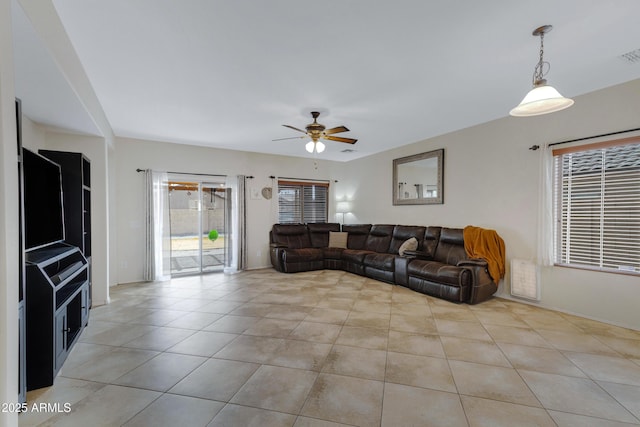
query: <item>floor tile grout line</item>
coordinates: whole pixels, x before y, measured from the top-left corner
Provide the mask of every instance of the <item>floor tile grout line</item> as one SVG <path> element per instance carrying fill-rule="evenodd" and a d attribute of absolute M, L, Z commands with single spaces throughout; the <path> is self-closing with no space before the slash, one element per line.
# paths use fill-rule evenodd
<path fill-rule="evenodd" d="M 634 418 L 635 418 L 638 423 L 639 425 L 640 423 L 640 416 L 635 415 L 623 402 L 621 402 L 613 395 L 600 384 L 598 380 L 592 379 L 592 380 L 602 391 L 608 395 L 622 407 Z"/>
<path fill-rule="evenodd" d="M 391 320 L 392 312 L 388 313 L 389 317 L 389 321 L 388 326 L 386 329 L 387 341 L 385 355 L 385 365 L 384 376 L 385 380 L 382 381 L 385 386 L 387 382 L 386 379 L 386 372 L 388 362 L 389 342 L 389 335 L 391 331 L 392 331 L 390 322 Z M 335 346 L 337 341 L 340 334 L 344 329 L 346 325 L 347 320 L 345 319 L 340 325 L 340 332 L 336 335 L 331 344 L 331 345 L 332 350 Z M 598 334 L 589 333 L 582 328 L 578 325 L 573 325 L 582 332 L 597 339 L 600 342 L 608 348 L 610 348 L 607 344 L 598 339 L 596 335 Z M 507 360 L 509 360 L 504 351 L 501 347 L 497 345 L 498 343 L 495 339 L 490 333 L 489 336 L 491 339 L 491 343 L 497 346 L 498 346 L 499 350 L 503 356 L 505 356 Z M 477 322 L 473 322 L 480 324 L 487 334 L 488 333 L 489 333 L 484 322 L 482 322 L 480 318 L 474 313 L 472 312 L 473 316 L 476 318 Z M 555 346 L 551 345 L 551 348 L 563 355 L 566 359 L 566 355 L 565 352 L 569 350 L 563 350 L 559 349 Z M 587 379 L 592 380 L 590 381 L 595 382 L 602 388 L 599 383 L 595 380 L 589 375 L 578 367 L 577 368 L 587 376 Z M 536 332 L 536 334 L 539 329 L 545 329 L 543 328 L 534 327 L 533 325 L 527 324 L 531 330 Z M 168 353 L 170 352 L 162 351 L 160 353 L 154 356 L 146 362 L 143 362 L 143 364 L 159 356 L 161 354 Z M 441 345 L 443 345 L 442 338 L 443 335 L 440 333 L 437 334 Z M 353 312 L 361 312 L 358 310 L 354 309 L 353 304 L 350 310 L 349 309 L 349 314 Z M 634 363 L 638 364 L 629 358 L 629 357 L 622 355 L 621 359 L 630 360 Z M 430 310 L 431 308 L 431 300 L 429 299 L 425 299 L 426 302 L 429 307 Z M 445 351 L 445 357 L 449 366 L 450 371 L 451 369 L 450 365 L 448 360 L 452 360 L 448 357 L 447 356 Z M 293 330 L 292 330 L 288 332 L 287 337 L 283 337 L 283 339 L 291 339 L 289 338 Z M 316 381 L 318 376 L 320 376 L 321 372 L 322 371 L 313 371 L 316 375 Z M 626 409 L 619 401 L 612 396 L 608 393 L 606 394 L 610 395 L 613 399 L 613 400 L 617 402 Z M 129 343 L 125 343 L 119 346 L 113 346 L 115 347 L 130 348 L 128 347 L 124 347 Z M 365 288 L 364 284 L 360 284 L 359 289 L 361 290 L 365 289 Z M 200 329 L 200 331 L 214 323 L 215 321 L 210 324 Z M 391 298 L 389 303 L 391 304 L 393 300 L 393 296 L 391 294 Z M 458 396 L 461 396 L 459 392 L 457 391 L 458 389 L 456 384 L 456 389 Z M 299 320 L 301 321 L 298 321 L 297 325 L 301 325 L 299 324 L 304 320 Z M 210 359 L 215 357 L 215 354 L 208 358 Z M 166 392 L 161 392 L 161 395 L 166 394 L 168 393 Z M 354 305 L 358 298 L 354 298 Z M 104 344 L 100 344 L 96 343 L 93 345 L 106 345 Z M 613 351 L 617 353 L 619 353 L 614 349 L 610 349 Z M 197 312 L 197 309 L 195 309 L 191 312 Z M 266 315 L 265 315 L 260 318 L 267 318 Z M 512 365 L 512 369 L 514 369 L 519 373 L 517 369 L 513 368 L 513 366 Z M 504 401 L 498 400 L 495 401 L 499 402 L 503 402 Z M 384 385 L 383 387 L 383 397 L 384 395 Z M 228 315 L 230 314 L 228 313 L 223 315 L 223 316 Z M 575 365 L 571 360 L 568 361 Z M 355 376 L 355 378 L 360 378 L 362 377 Z M 548 414 L 548 409 L 544 408 L 547 412 Z M 240 289 L 246 289 L 246 287 L 244 287 Z M 526 383 L 529 388 L 529 385 L 528 385 L 525 380 L 525 385 Z M 540 338 L 544 339 L 545 341 L 547 340 L 542 337 Z M 455 384 L 455 377 L 454 379 L 454 386 Z M 465 412 L 465 416 L 467 416 L 466 411 Z M 524 381 L 521 376 L 519 377 Z M 262 367 L 265 364 L 261 364 Z M 248 301 L 244 303 L 247 303 L 251 300 Z M 91 343 L 85 343 L 88 344 L 93 344 Z M 494 366 L 490 364 L 489 364 L 487 365 Z M 238 338 L 237 336 L 234 340 Z M 358 347 L 361 348 L 365 348 L 363 347 Z M 347 319 L 349 318 L 347 315 Z M 136 339 L 134 337 L 134 339 L 132 341 Z M 302 340 L 300 341 L 304 341 L 306 340 Z M 353 347 L 357 347 L 359 346 L 355 346 Z M 132 369 L 136 369 L 138 368 L 134 368 Z M 291 369 L 295 369 L 297 368 L 293 368 Z M 533 395 L 535 396 L 535 392 Z M 282 305 L 285 306 L 287 305 Z M 238 335 L 240 334 L 235 334 Z M 228 342 L 227 345 L 229 344 Z M 542 348 L 544 347 L 539 347 Z M 277 366 L 279 365 L 274 365 Z M 342 374 L 337 374 L 340 375 Z M 537 400 L 537 395 L 536 398 Z"/>
<path fill-rule="evenodd" d="M 626 406 L 612 395 L 605 389 L 588 373 L 584 371 L 581 367 L 577 365 L 570 359 L 565 355 L 566 351 L 559 349 L 551 343 L 549 343 L 556 351 L 577 369 L 585 375 L 589 379 L 594 383 L 604 392 L 608 395 L 616 402 L 628 412 L 631 416 L 635 418 L 640 422 L 640 418 L 636 417 Z M 542 407 L 549 413 L 549 409 L 544 406 L 538 397 L 535 393 L 531 388 L 529 384 L 522 376 L 519 369 L 514 367 L 514 369 L 518 375 L 522 380 L 527 387 L 536 398 Z M 498 347 L 505 357 L 509 360 L 508 356 L 500 346 Z M 587 335 L 592 337 L 592 334 L 586 333 L 581 327 L 580 329 L 577 325 L 573 325 L 578 327 L 581 331 Z M 539 328 L 535 328 L 524 320 L 530 326 L 536 333 Z M 603 343 L 606 347 L 611 348 L 605 344 L 607 343 Z M 542 338 L 543 340 L 547 341 L 543 336 Z M 566 376 L 573 377 L 568 375 L 562 375 Z M 568 320 L 572 325 L 573 323 Z"/>
<path fill-rule="evenodd" d="M 609 396 L 622 407 L 634 418 L 638 421 L 638 424 L 640 424 L 640 416 L 635 415 L 624 403 L 620 401 L 600 384 L 600 381 L 607 382 L 611 381 L 596 380 L 590 376 L 588 378 L 601 390 Z M 630 386 L 633 387 L 634 385 L 619 383 L 614 383 L 614 384 Z"/>

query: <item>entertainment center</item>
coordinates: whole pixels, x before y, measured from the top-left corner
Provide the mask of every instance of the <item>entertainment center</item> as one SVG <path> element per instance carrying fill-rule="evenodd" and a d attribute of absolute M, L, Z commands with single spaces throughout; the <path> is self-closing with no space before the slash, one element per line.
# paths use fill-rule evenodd
<path fill-rule="evenodd" d="M 27 325 L 26 343 L 27 357 L 27 389 L 31 390 L 52 385 L 55 377 L 88 320 L 89 308 L 89 279 L 86 259 L 77 247 L 61 243 L 26 252 L 26 282 L 27 288 L 26 303 Z"/>
<path fill-rule="evenodd" d="M 21 241 L 25 275 L 21 286 L 21 307 L 24 317 L 21 334 L 24 340 L 24 350 L 20 355 L 20 363 L 24 370 L 20 393 L 22 398 L 25 391 L 52 385 L 67 356 L 78 339 L 84 327 L 88 324 L 91 289 L 90 260 L 91 253 L 90 162 L 83 154 L 46 150 L 41 150 L 37 153 L 22 147 L 20 160 L 21 186 Z"/>

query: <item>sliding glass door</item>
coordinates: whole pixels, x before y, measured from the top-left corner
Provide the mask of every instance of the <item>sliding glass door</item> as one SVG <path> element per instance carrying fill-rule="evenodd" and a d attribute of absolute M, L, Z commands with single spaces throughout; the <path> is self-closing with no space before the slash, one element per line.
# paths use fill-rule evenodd
<path fill-rule="evenodd" d="M 226 250 L 227 225 L 229 216 L 227 209 L 228 194 L 230 190 L 224 187 L 224 184 L 216 183 L 201 183 L 201 213 L 200 217 L 201 225 L 201 236 L 202 248 L 201 252 L 202 260 L 202 272 L 221 271 L 225 267 L 226 254 Z"/>
<path fill-rule="evenodd" d="M 230 198 L 230 190 L 226 187 L 222 177 L 220 182 L 198 180 L 191 176 L 172 175 L 169 178 L 169 206 L 171 249 L 171 275 L 198 274 L 208 272 L 223 271 L 228 253 L 228 245 L 225 238 L 227 233 L 231 207 Z"/>

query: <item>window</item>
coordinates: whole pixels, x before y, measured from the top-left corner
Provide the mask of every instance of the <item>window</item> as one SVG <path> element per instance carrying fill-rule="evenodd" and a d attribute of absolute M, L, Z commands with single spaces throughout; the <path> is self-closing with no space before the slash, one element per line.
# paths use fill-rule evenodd
<path fill-rule="evenodd" d="M 554 184 L 555 226 L 554 235 L 556 243 L 555 257 L 556 263 L 571 266 L 640 273 L 640 138 L 632 138 L 618 141 L 554 150 Z"/>
<path fill-rule="evenodd" d="M 328 183 L 301 182 L 285 181 L 278 181 L 278 188 L 279 212 L 279 223 L 308 223 L 327 222 L 328 212 L 328 191 L 329 187 Z"/>

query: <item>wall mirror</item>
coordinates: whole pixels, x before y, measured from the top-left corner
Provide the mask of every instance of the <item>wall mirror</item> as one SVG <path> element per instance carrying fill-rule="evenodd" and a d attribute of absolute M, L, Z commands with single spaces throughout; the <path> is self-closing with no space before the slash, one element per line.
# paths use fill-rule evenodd
<path fill-rule="evenodd" d="M 393 160 L 393 205 L 443 204 L 443 185 L 444 149 L 440 149 L 432 151 L 396 159 Z"/>

